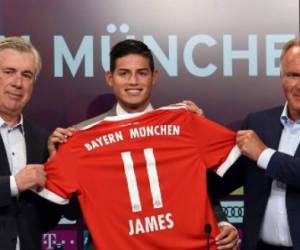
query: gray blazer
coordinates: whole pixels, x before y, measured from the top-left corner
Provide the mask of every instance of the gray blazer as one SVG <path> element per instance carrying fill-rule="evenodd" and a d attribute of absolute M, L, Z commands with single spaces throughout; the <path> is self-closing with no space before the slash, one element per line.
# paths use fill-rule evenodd
<path fill-rule="evenodd" d="M 83 128 L 84 127 L 100 121 L 104 119 L 105 117 L 110 116 L 116 116 L 116 105 L 114 105 L 110 110 L 104 113 L 89 119 L 76 124 L 71 127 L 73 127 L 79 129 Z"/>

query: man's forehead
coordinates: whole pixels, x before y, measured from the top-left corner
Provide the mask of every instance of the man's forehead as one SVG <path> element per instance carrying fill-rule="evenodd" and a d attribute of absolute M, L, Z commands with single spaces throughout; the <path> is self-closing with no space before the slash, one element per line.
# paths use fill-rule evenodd
<path fill-rule="evenodd" d="M 134 70 L 139 71 L 146 70 L 150 70 L 150 67 L 133 67 L 127 66 L 129 67 L 123 66 L 117 66 L 116 69 L 119 70 Z"/>
<path fill-rule="evenodd" d="M 290 61 L 299 60 L 300 58 L 300 47 L 298 46 L 294 46 L 289 49 L 288 50 L 285 55 L 284 57 L 285 61 Z"/>
<path fill-rule="evenodd" d="M 297 71 L 300 70 L 300 47 L 293 47 L 289 49 L 283 58 L 282 63 L 282 67 L 286 70 L 290 70 L 295 69 L 293 70 L 297 69 Z"/>
<path fill-rule="evenodd" d="M 31 52 L 23 51 L 19 51 L 15 49 L 8 48 L 6 49 L 0 50 L 0 63 L 2 60 L 2 63 L 13 61 L 17 61 L 21 63 L 33 64 L 34 66 L 34 56 Z M 20 56 L 22 59 L 21 61 L 19 58 Z"/>
<path fill-rule="evenodd" d="M 26 51 L 21 51 L 14 49 L 8 48 L 10 49 L 4 49 L 0 51 L 0 66 L 2 70 L 8 69 L 21 71 L 22 72 L 26 72 L 30 73 L 34 75 L 36 74 L 36 66 L 34 57 L 33 53 Z"/>
<path fill-rule="evenodd" d="M 129 62 L 136 62 L 149 64 L 150 61 L 149 58 L 146 57 L 142 55 L 138 54 L 128 54 L 126 55 L 125 55 L 116 59 L 116 63 L 120 63 L 124 62 L 128 63 Z"/>

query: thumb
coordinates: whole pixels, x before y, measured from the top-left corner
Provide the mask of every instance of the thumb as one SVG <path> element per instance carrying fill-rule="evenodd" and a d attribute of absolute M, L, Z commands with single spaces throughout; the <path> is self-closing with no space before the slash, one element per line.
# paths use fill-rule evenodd
<path fill-rule="evenodd" d="M 49 157 L 47 161 L 49 161 L 55 156 L 57 151 L 56 150 L 55 148 L 54 150 L 50 150 L 50 154 Z"/>

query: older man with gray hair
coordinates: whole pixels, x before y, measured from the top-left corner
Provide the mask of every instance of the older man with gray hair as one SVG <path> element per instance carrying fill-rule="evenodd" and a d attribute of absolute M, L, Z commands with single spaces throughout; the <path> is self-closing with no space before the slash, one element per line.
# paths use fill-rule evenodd
<path fill-rule="evenodd" d="M 42 233 L 47 231 L 57 223 L 60 217 L 60 208 L 39 197 L 29 189 L 36 188 L 40 188 L 44 186 L 46 178 L 42 163 L 46 161 L 48 157 L 47 143 L 48 133 L 25 118 L 22 114 L 24 108 L 29 101 L 31 97 L 35 82 L 41 69 L 41 58 L 38 52 L 30 42 L 18 37 L 8 37 L 0 41 L 0 250 L 37 250 L 41 249 L 41 241 Z"/>

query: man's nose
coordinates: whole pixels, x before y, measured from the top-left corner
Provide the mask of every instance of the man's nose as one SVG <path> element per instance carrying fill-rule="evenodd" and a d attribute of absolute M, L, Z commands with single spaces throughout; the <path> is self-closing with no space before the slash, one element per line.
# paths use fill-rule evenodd
<path fill-rule="evenodd" d="M 131 74 L 133 75 L 130 75 L 129 82 L 131 84 L 137 84 L 138 80 L 136 75 L 135 74 Z"/>
<path fill-rule="evenodd" d="M 15 76 L 12 82 L 12 85 L 17 88 L 21 88 L 23 83 L 23 76 L 20 74 L 15 74 Z"/>

